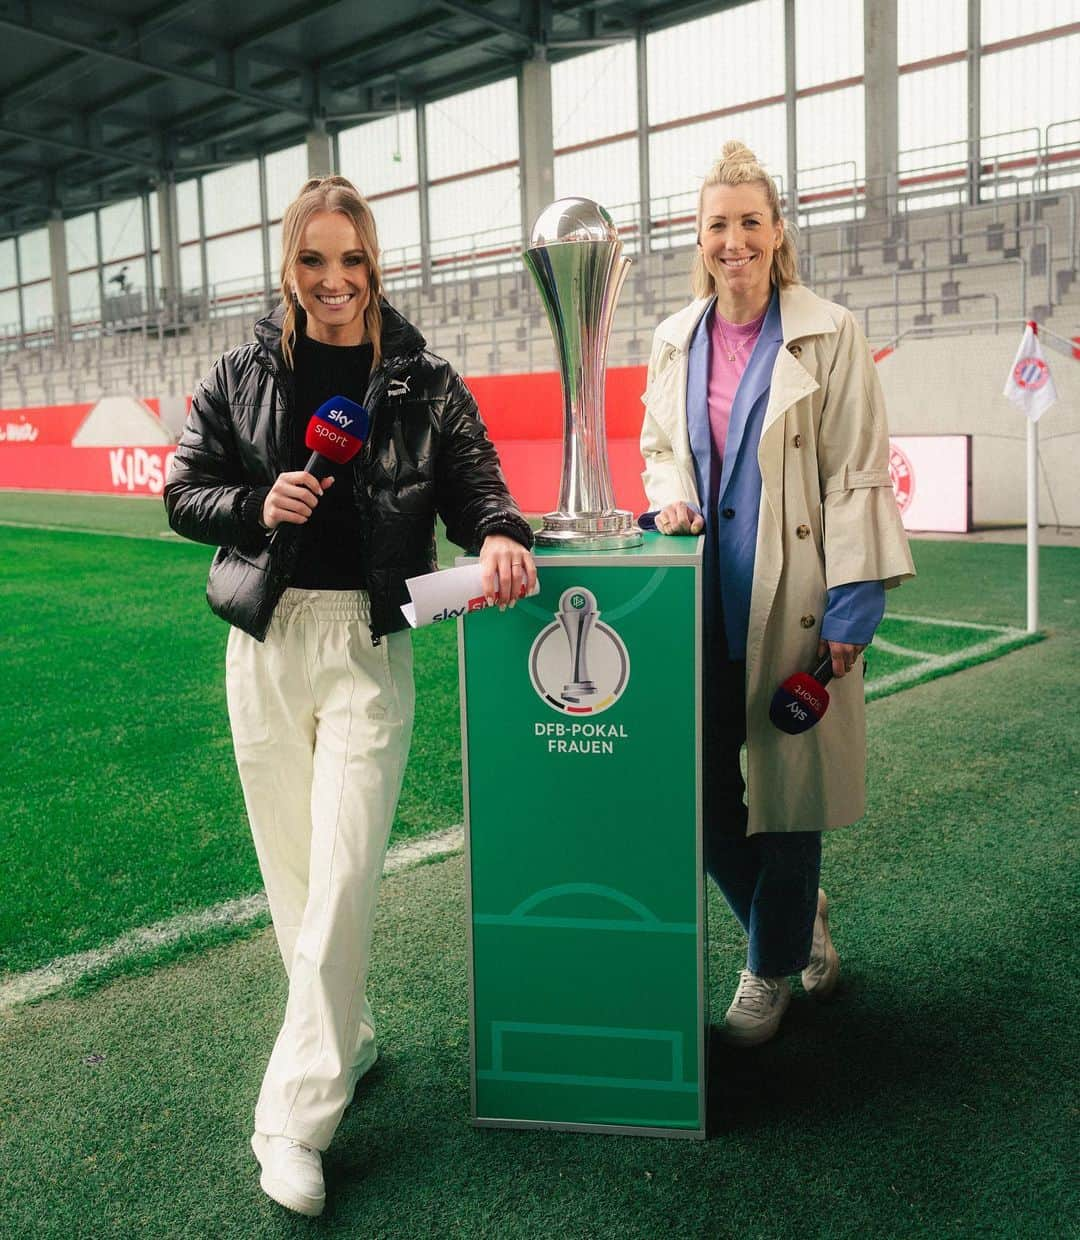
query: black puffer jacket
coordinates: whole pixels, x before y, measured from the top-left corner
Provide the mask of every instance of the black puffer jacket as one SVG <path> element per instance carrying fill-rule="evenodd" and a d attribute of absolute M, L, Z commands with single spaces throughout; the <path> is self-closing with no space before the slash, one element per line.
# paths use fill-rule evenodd
<path fill-rule="evenodd" d="M 471 393 L 446 361 L 426 351 L 422 335 L 384 301 L 381 363 L 372 372 L 364 402 L 371 419 L 368 439 L 352 466 L 366 544 L 360 550 L 367 573 L 373 638 L 407 627 L 399 606 L 408 599 L 405 579 L 436 569 L 434 531 L 436 512 L 443 518 L 449 538 L 474 555 L 487 535 L 501 532 L 531 547 L 531 531 L 510 495 Z M 189 539 L 218 546 L 206 592 L 215 613 L 262 641 L 277 602 L 292 578 L 298 545 L 294 527 L 284 525 L 273 540 L 259 524 L 264 498 L 277 476 L 290 468 L 293 377 L 281 353 L 281 308 L 255 325 L 255 341 L 223 355 L 197 389 L 163 494 L 171 527 Z"/>

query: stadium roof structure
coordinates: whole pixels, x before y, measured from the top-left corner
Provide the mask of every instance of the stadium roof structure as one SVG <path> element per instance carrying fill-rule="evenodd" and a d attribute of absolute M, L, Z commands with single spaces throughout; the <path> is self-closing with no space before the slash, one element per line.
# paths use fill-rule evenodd
<path fill-rule="evenodd" d="M 738 0 L 399 0 L 261 0 L 248 4 L 226 4 L 216 0 L 101 0 L 93 5 L 62 0 L 0 0 L 0 29 L 7 49 L 0 65 L 0 237 L 33 228 L 59 213 L 66 217 L 141 193 L 171 175 L 178 179 L 298 143 L 315 128 L 335 132 L 425 100 L 436 99 L 513 74 L 524 60 L 545 55 L 554 61 L 735 4 Z"/>

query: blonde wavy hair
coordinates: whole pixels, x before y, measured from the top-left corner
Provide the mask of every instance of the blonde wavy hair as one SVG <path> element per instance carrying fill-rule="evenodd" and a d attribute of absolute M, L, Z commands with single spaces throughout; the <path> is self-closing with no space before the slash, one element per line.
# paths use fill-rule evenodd
<path fill-rule="evenodd" d="M 369 205 L 353 184 L 344 177 L 333 175 L 308 180 L 284 212 L 282 223 L 282 256 L 280 272 L 280 292 L 284 309 L 282 328 L 282 349 L 287 365 L 293 368 L 298 319 L 293 272 L 299 256 L 306 227 L 313 215 L 325 211 L 336 211 L 346 216 L 356 229 L 367 260 L 368 269 L 369 297 L 363 316 L 366 339 L 371 342 L 374 352 L 373 368 L 380 364 L 382 317 L 380 303 L 382 288 L 376 225 Z"/>
<path fill-rule="evenodd" d="M 721 158 L 708 170 L 699 193 L 696 220 L 698 247 L 692 267 L 691 280 L 693 294 L 696 298 L 713 296 L 716 291 L 715 280 L 705 265 L 700 244 L 704 192 L 710 186 L 754 184 L 760 185 L 769 207 L 774 225 L 781 223 L 783 219 L 778 191 L 775 182 L 758 161 L 756 155 L 740 141 L 724 142 Z M 773 254 L 770 274 L 772 283 L 780 288 L 800 283 L 796 245 L 793 233 L 794 225 L 784 220 L 782 241 Z"/>

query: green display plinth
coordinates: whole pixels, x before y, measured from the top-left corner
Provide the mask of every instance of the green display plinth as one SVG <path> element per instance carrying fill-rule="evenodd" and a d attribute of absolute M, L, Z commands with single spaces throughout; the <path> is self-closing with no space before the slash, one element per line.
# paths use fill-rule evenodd
<path fill-rule="evenodd" d="M 502 614 L 490 609 L 459 621 L 470 944 L 471 1066 L 474 1123 L 491 1126 L 548 1127 L 703 1137 L 705 1124 L 704 904 L 700 844 L 700 540 L 649 535 L 638 549 L 592 554 L 538 551 L 540 593 Z"/>

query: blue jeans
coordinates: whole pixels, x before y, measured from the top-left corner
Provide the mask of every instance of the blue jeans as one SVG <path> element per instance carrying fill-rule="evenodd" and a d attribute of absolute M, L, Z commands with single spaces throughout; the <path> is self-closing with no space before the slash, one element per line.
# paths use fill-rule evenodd
<path fill-rule="evenodd" d="M 728 660 L 722 639 L 713 646 L 707 625 L 705 637 L 706 647 L 713 655 L 705 660 L 703 776 L 705 866 L 748 936 L 747 968 L 759 976 L 776 977 L 797 973 L 808 963 L 816 909 L 821 860 L 821 831 L 746 834 L 747 816 L 739 757 L 745 738 L 745 662 Z"/>

